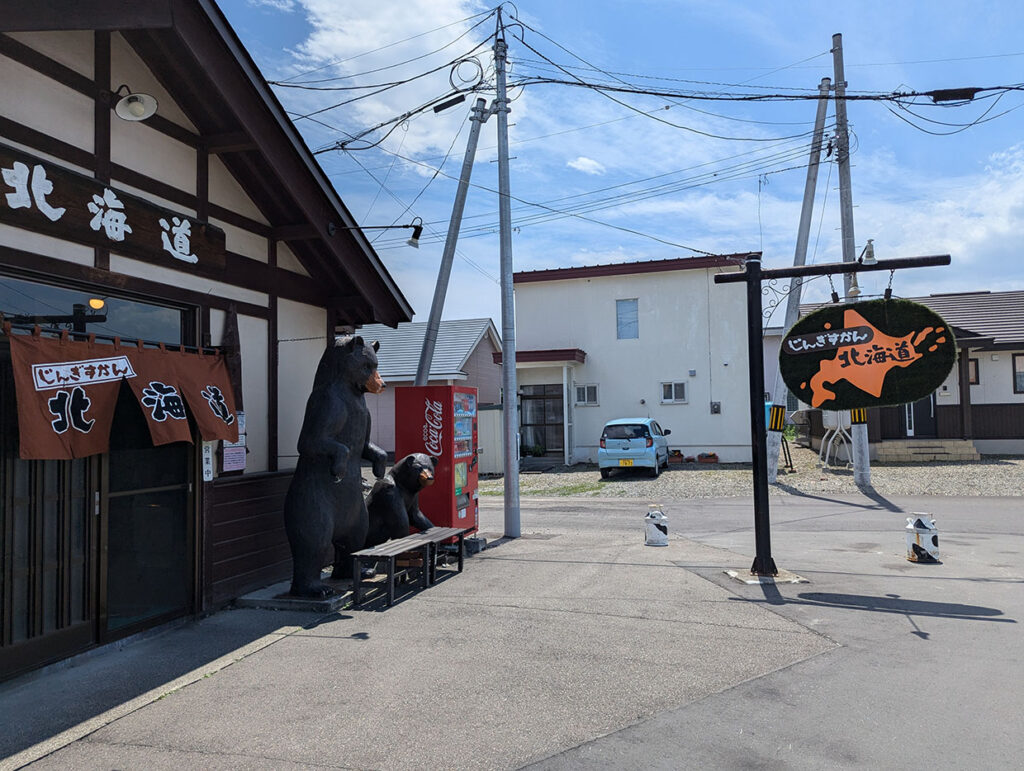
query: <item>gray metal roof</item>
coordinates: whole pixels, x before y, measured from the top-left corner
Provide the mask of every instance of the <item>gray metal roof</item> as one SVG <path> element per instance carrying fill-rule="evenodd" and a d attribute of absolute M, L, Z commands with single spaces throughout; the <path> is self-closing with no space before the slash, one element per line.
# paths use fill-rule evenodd
<path fill-rule="evenodd" d="M 952 326 L 972 332 L 982 337 L 991 337 L 995 345 L 1024 343 L 1024 290 L 998 292 L 986 291 L 935 294 L 924 297 L 910 297 L 906 299 L 925 305 L 940 315 Z M 801 304 L 801 316 L 821 307 L 821 304 Z"/>
<path fill-rule="evenodd" d="M 480 342 L 488 335 L 496 349 L 501 350 L 501 340 L 490 318 L 476 319 L 442 320 L 438 332 L 429 378 L 433 380 L 465 376 L 464 366 Z M 394 380 L 414 380 L 426 332 L 427 322 L 400 323 L 395 329 L 382 324 L 368 324 L 356 330 L 367 342 L 379 341 L 378 368 L 382 377 Z"/>

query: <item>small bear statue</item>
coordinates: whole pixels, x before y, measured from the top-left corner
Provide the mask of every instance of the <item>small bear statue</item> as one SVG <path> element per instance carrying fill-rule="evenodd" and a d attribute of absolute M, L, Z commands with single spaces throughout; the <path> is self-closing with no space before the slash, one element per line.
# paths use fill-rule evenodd
<path fill-rule="evenodd" d="M 434 526 L 419 509 L 418 498 L 420 491 L 433 483 L 437 458 L 421 453 L 412 453 L 400 459 L 384 477 L 376 481 L 366 500 L 369 519 L 369 529 L 365 543 L 365 548 L 376 546 L 388 540 L 402 538 L 410 534 L 410 525 L 422 531 Z"/>

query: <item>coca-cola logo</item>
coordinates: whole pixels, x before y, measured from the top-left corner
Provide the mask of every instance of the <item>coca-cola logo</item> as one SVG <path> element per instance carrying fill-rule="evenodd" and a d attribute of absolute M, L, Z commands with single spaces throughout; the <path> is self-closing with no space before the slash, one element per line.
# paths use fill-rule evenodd
<path fill-rule="evenodd" d="M 440 457 L 442 452 L 443 407 L 441 402 L 425 399 L 425 410 L 424 415 L 423 438 L 425 448 L 429 454 Z"/>

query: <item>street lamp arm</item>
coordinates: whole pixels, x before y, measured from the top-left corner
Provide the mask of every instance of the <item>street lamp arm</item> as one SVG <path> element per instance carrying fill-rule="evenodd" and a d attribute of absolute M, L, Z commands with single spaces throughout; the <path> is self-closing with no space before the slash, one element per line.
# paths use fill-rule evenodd
<path fill-rule="evenodd" d="M 883 271 L 919 267 L 948 265 L 952 262 L 949 254 L 918 257 L 886 259 L 872 264 L 866 264 L 858 262 L 840 262 L 762 270 L 760 272 L 761 279 L 766 280 L 779 278 L 875 271 Z M 747 281 L 747 272 L 725 273 L 715 275 L 714 280 L 716 284 Z"/>
<path fill-rule="evenodd" d="M 411 246 L 418 248 L 420 239 L 424 228 L 422 218 L 416 217 L 411 224 L 399 225 L 375 226 L 369 225 L 339 226 L 329 222 L 328 229 L 329 235 L 333 235 L 337 230 L 354 230 L 375 229 L 412 229 L 413 233 L 407 243 Z"/>

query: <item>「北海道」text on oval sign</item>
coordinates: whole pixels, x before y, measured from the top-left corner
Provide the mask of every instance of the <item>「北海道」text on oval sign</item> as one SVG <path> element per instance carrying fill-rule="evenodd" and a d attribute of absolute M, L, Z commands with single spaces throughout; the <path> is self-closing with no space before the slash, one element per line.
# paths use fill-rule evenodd
<path fill-rule="evenodd" d="M 956 359 L 956 341 L 948 324 L 928 307 L 905 300 L 881 299 L 848 304 L 826 306 L 798 321 L 783 339 L 780 352 L 780 372 L 788 388 L 802 401 L 816 408 L 839 410 L 909 403 L 925 397 L 937 389 L 947 377 Z"/>

